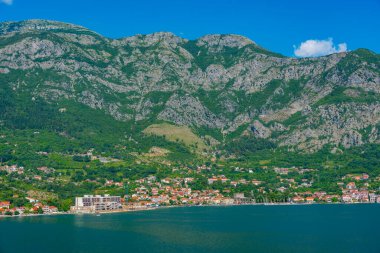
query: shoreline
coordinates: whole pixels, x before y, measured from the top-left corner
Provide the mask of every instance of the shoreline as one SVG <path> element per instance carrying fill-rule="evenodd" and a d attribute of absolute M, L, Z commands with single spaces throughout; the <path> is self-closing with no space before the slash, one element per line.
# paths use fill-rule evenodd
<path fill-rule="evenodd" d="M 202 207 L 225 207 L 248 206 L 301 206 L 324 205 L 358 205 L 373 204 L 375 205 L 380 203 L 343 203 L 337 202 L 339 203 L 261 203 L 239 204 L 235 204 L 215 205 L 211 204 L 199 205 L 183 205 L 163 206 L 147 208 L 132 209 L 112 210 L 95 212 L 91 213 L 91 212 L 86 213 L 86 212 L 81 213 L 69 212 L 63 212 L 43 214 L 37 214 L 15 215 L 0 215 L 0 219 L 3 218 L 10 218 L 35 217 L 46 216 L 69 215 L 94 215 L 99 216 L 103 215 L 125 213 L 134 212 L 153 211 L 162 209 L 175 208 L 197 207 L 201 208 Z"/>

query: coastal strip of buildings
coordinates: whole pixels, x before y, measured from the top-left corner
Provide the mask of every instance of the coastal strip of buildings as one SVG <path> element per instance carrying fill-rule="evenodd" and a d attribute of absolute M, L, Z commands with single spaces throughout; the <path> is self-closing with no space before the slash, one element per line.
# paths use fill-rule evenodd
<path fill-rule="evenodd" d="M 0 201 L 0 215 L 16 215 L 37 214 L 54 214 L 59 212 L 58 207 L 54 206 L 45 205 L 41 203 L 34 203 L 32 207 L 28 208 L 23 206 L 17 207 L 12 207 L 10 201 Z"/>
<path fill-rule="evenodd" d="M 106 179 L 101 181 L 87 178 L 82 180 L 102 188 L 102 192 L 124 192 L 129 196 L 89 195 L 73 198 L 75 204 L 70 208 L 70 213 L 88 213 L 139 210 L 161 206 L 170 206 L 221 205 L 262 204 L 294 204 L 333 203 L 380 203 L 380 176 L 364 173 L 346 174 L 329 183 L 333 190 L 328 191 L 314 185 L 319 181 L 319 177 L 315 169 L 294 167 L 288 168 L 263 168 L 258 172 L 253 168 L 247 168 L 233 167 L 227 174 L 222 171 L 216 171 L 205 165 L 190 169 L 186 167 L 172 169 L 173 174 L 165 177 L 158 177 L 153 174 L 138 178 L 130 179 Z M 52 193 L 30 190 L 22 196 L 15 194 L 10 198 L 0 198 L 0 215 L 20 215 L 49 214 L 67 212 L 69 206 L 56 205 L 60 208 L 51 205 L 60 203 L 48 201 L 52 197 L 59 198 Z M 55 169 L 47 167 L 39 167 L 34 171 L 29 171 L 20 166 L 14 165 L 0 166 L 0 171 L 6 178 L 17 174 L 17 178 L 24 178 L 38 186 L 43 179 L 50 183 L 57 181 L 61 174 L 54 174 Z M 268 180 L 263 174 L 269 174 L 272 181 Z M 15 199 L 23 199 L 20 205 Z"/>

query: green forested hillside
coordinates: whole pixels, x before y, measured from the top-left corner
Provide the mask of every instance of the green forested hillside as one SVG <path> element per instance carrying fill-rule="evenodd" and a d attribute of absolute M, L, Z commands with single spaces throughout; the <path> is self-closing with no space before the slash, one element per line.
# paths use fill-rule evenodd
<path fill-rule="evenodd" d="M 161 32 L 118 39 L 109 39 L 80 26 L 51 21 L 32 20 L 28 21 L 0 23 L 0 165 L 17 165 L 37 174 L 36 168 L 43 166 L 54 168 L 61 181 L 53 183 L 29 184 L 15 176 L 2 186 L 2 194 L 9 197 L 14 186 L 22 183 L 19 193 L 25 195 L 27 190 L 37 187 L 45 191 L 59 192 L 61 199 L 87 191 L 102 190 L 93 180 L 135 178 L 157 173 L 160 177 L 177 175 L 175 168 L 193 168 L 206 163 L 211 164 L 227 175 L 231 166 L 248 166 L 256 168 L 283 166 L 311 167 L 319 170 L 331 188 L 344 173 L 366 173 L 376 177 L 380 172 L 380 57 L 377 53 L 362 49 L 315 58 L 290 58 L 268 51 L 249 39 L 238 35 L 207 35 L 195 40 L 187 40 L 170 33 Z M 78 186 L 73 193 L 68 192 L 74 185 Z M 113 188 L 109 191 L 123 191 Z"/>

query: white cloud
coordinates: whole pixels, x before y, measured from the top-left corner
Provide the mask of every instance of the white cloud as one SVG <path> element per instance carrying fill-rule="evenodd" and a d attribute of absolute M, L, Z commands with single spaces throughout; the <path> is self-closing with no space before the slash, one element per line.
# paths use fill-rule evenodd
<path fill-rule="evenodd" d="M 334 45 L 333 40 L 334 39 L 330 38 L 326 40 L 308 40 L 301 43 L 299 47 L 294 46 L 294 54 L 298 57 L 315 57 L 327 55 L 340 52 L 344 52 L 347 51 L 347 44 L 345 43 L 338 44 L 337 47 Z"/>
<path fill-rule="evenodd" d="M 12 5 L 13 4 L 13 0 L 1 0 L 1 3 L 3 3 L 7 5 Z"/>

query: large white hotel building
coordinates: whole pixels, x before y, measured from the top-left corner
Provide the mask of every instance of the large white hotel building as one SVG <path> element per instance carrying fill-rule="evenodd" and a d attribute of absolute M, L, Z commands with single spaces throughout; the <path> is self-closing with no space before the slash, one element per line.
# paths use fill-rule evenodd
<path fill-rule="evenodd" d="M 121 198 L 120 196 L 116 196 L 104 195 L 105 196 L 97 195 L 85 195 L 82 197 L 76 197 L 75 200 L 75 206 L 71 206 L 71 211 L 80 212 L 92 212 L 101 211 L 114 210 L 121 209 L 122 207 L 121 202 Z"/>

